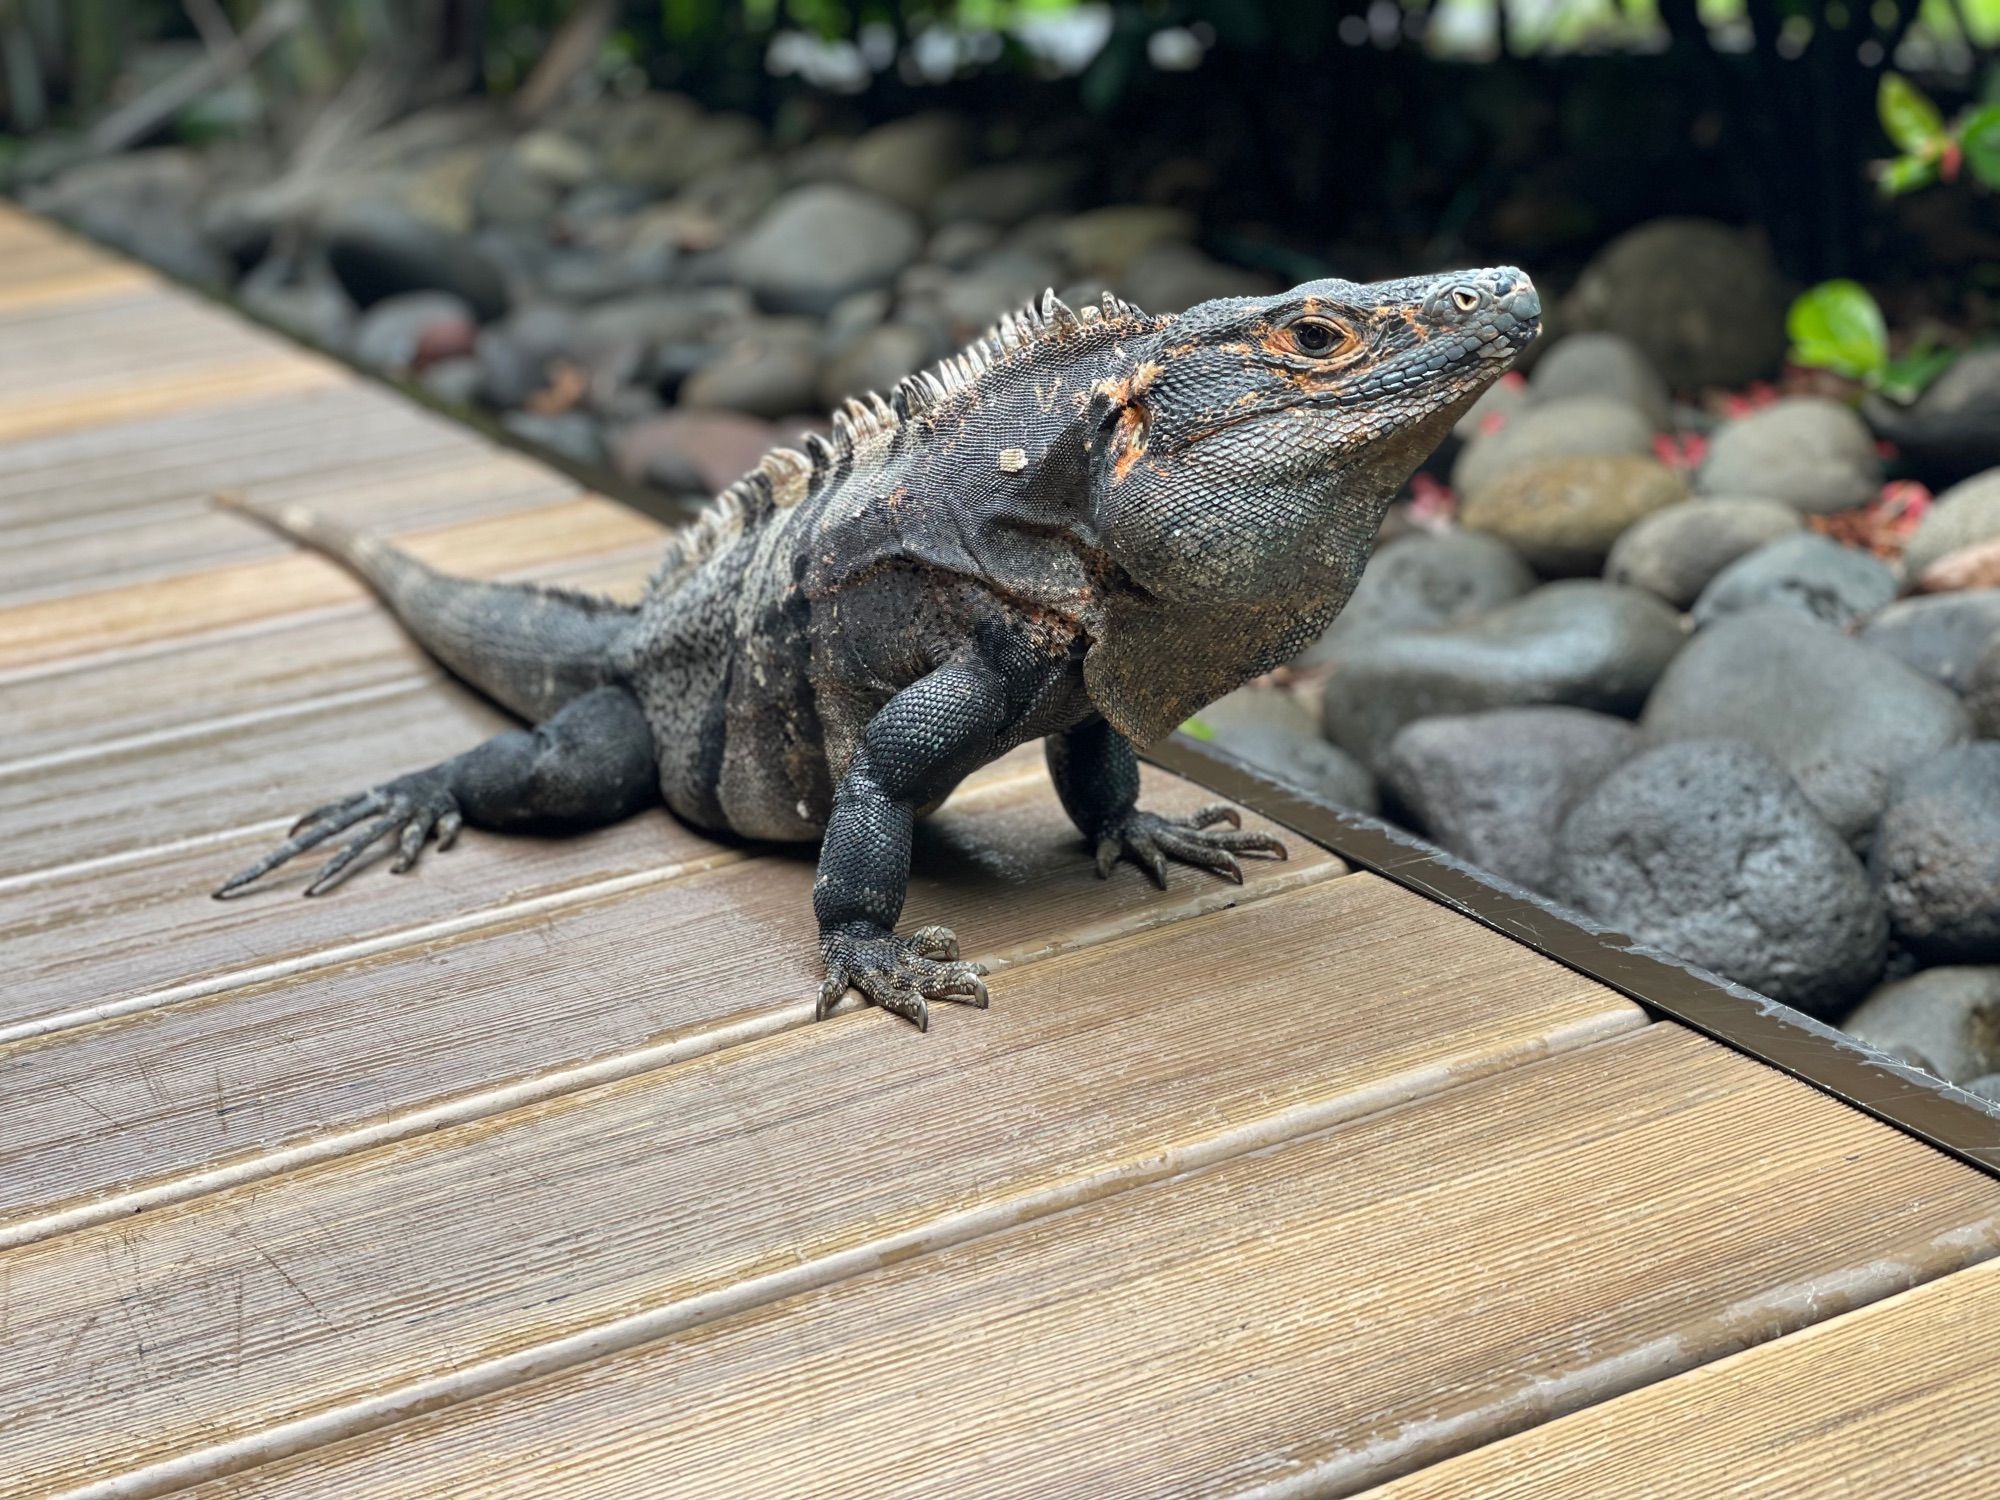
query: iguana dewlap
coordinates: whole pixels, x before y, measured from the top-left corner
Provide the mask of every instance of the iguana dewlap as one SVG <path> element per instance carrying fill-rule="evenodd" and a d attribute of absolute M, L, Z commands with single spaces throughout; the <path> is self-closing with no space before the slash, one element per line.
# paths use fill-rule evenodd
<path fill-rule="evenodd" d="M 1241 878 L 1235 855 L 1284 853 L 1219 807 L 1176 821 L 1138 810 L 1135 753 L 1211 701 L 1284 661 L 1320 633 L 1351 595 L 1388 502 L 1456 420 L 1539 332 L 1540 299 L 1525 274 L 1504 268 L 1370 285 L 1318 280 L 1276 297 L 1210 301 L 1177 316 L 1151 317 L 1113 298 L 1074 313 L 1049 295 L 940 367 L 838 413 L 831 438 L 772 453 L 678 536 L 637 607 L 563 590 L 451 579 L 384 544 L 307 513 L 257 513 L 276 527 L 343 560 L 377 588 L 416 639 L 456 674 L 535 725 L 309 813 L 285 843 L 216 892 L 230 895 L 297 854 L 355 830 L 305 893 L 324 890 L 373 845 L 394 840 L 398 872 L 460 828 L 581 830 L 658 803 L 707 832 L 823 843 L 813 900 L 827 969 L 821 1012 L 850 987 L 923 1026 L 930 998 L 985 1003 L 979 972 L 942 927 L 898 937 L 914 818 L 973 770 L 1032 738 L 1044 738 L 1057 793 L 1105 872 L 1128 856 L 1163 884 L 1168 859 Z"/>

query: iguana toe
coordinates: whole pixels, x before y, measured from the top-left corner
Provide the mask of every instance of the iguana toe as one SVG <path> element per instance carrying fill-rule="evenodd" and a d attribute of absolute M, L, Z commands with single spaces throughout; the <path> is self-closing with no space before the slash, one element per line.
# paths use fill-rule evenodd
<path fill-rule="evenodd" d="M 1128 858 L 1145 869 L 1157 885 L 1165 889 L 1169 859 L 1211 870 L 1239 884 L 1244 878 L 1236 854 L 1286 859 L 1289 853 L 1282 841 L 1268 834 L 1241 831 L 1239 812 L 1228 804 L 1211 804 L 1184 818 L 1169 818 L 1136 809 L 1106 828 L 1100 836 L 1096 853 L 1096 867 L 1100 877 L 1108 877 L 1120 858 Z M 1217 829 L 1217 823 L 1228 823 L 1230 827 Z"/>
<path fill-rule="evenodd" d="M 943 927 L 927 927 L 907 939 L 878 929 L 853 926 L 824 935 L 822 942 L 827 972 L 816 1005 L 816 1018 L 823 1019 L 850 988 L 859 990 L 870 1002 L 928 1031 L 929 1000 L 942 1000 L 984 1008 L 990 1003 L 980 964 L 957 960 L 958 946 L 954 933 Z"/>
<path fill-rule="evenodd" d="M 394 873 L 403 873 L 413 866 L 427 841 L 435 835 L 440 848 L 447 846 L 463 824 L 456 800 L 443 779 L 431 773 L 418 773 L 313 810 L 294 824 L 288 838 L 268 854 L 229 879 L 213 893 L 217 899 L 228 898 L 300 854 L 319 846 L 362 823 L 304 889 L 307 897 L 330 889 L 365 852 L 387 838 L 395 839 Z"/>

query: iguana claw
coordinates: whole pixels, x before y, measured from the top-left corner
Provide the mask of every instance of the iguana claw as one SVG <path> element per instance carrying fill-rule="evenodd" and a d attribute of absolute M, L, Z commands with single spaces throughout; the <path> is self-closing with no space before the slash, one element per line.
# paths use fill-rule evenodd
<path fill-rule="evenodd" d="M 413 866 L 425 845 L 434 835 L 439 849 L 451 846 L 464 822 L 457 801 L 443 777 L 433 771 L 416 773 L 311 811 L 292 826 L 289 837 L 269 854 L 230 878 L 213 893 L 218 900 L 234 894 L 292 858 L 327 841 L 366 819 L 372 819 L 342 845 L 302 893 L 314 896 L 331 887 L 371 846 L 394 836 L 397 853 L 391 870 L 401 874 Z"/>
<path fill-rule="evenodd" d="M 1120 858 L 1128 858 L 1146 870 L 1158 887 L 1166 888 L 1168 859 L 1209 869 L 1241 885 L 1243 876 L 1236 853 L 1287 859 L 1289 851 L 1280 840 L 1268 834 L 1241 831 L 1239 812 L 1231 805 L 1219 803 L 1206 806 L 1185 818 L 1169 818 L 1135 809 L 1105 828 L 1100 835 L 1095 857 L 1098 876 L 1107 878 Z M 1214 830 L 1211 825 L 1227 822 L 1228 829 Z"/>
<path fill-rule="evenodd" d="M 927 927 L 907 938 L 862 924 L 853 924 L 822 935 L 827 974 L 816 1004 L 815 1018 L 823 1019 L 850 988 L 857 989 L 874 1004 L 915 1024 L 921 1032 L 928 1030 L 930 1000 L 944 1000 L 984 1008 L 990 1003 L 980 964 L 958 960 L 958 942 L 950 930 L 940 926 Z"/>

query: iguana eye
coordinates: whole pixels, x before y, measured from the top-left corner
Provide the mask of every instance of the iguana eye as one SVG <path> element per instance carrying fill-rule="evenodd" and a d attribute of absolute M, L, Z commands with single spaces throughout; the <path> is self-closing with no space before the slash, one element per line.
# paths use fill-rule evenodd
<path fill-rule="evenodd" d="M 1477 292 L 1467 287 L 1459 287 L 1452 290 L 1451 297 L 1454 306 L 1462 313 L 1470 313 L 1477 309 L 1480 304 L 1480 298 Z"/>
<path fill-rule="evenodd" d="M 1321 358 L 1345 352 L 1354 342 L 1354 335 L 1342 326 L 1321 318 L 1305 317 L 1294 321 L 1286 330 L 1293 348 L 1310 357 Z"/>

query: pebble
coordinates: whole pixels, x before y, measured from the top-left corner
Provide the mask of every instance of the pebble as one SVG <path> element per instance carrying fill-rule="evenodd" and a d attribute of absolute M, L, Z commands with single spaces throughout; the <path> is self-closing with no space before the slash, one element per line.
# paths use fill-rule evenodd
<path fill-rule="evenodd" d="M 1751 494 L 1779 500 L 1806 514 L 1830 514 L 1867 505 L 1878 496 L 1883 480 L 1882 464 L 1867 426 L 1850 407 L 1818 396 L 1783 399 L 1726 425 L 1714 435 L 1697 477 L 1696 488 L 1702 494 Z"/>
<path fill-rule="evenodd" d="M 1601 571 L 1614 544 L 1635 522 L 1688 498 L 1684 480 L 1653 458 L 1621 454 L 1556 459 L 1517 466 L 1467 494 L 1458 520 L 1467 530 L 1495 535 L 1510 545 L 1542 576 L 1594 575 Z"/>
<path fill-rule="evenodd" d="M 1800 532 L 1803 523 L 1797 512 L 1781 502 L 1749 497 L 1703 497 L 1668 505 L 1642 518 L 1615 541 L 1606 560 L 1605 577 L 1609 581 L 1646 589 L 1679 608 L 1689 607 L 1715 577 L 1737 559 L 1774 540 Z"/>
<path fill-rule="evenodd" d="M 1639 748 L 1639 733 L 1629 720 L 1569 707 L 1533 706 L 1423 719 L 1405 726 L 1390 743 L 1383 767 L 1383 784 L 1417 828 L 1446 849 L 1530 890 L 1553 893 L 1556 836 L 1569 809 Z"/>
<path fill-rule="evenodd" d="M 1984 741 L 1950 749 L 1912 769 L 1900 782 L 1882 816 L 1870 857 L 1870 870 L 1881 889 L 1895 936 L 1911 952 L 1927 963 L 2000 963 L 2000 743 Z"/>
<path fill-rule="evenodd" d="M 731 250 L 731 261 L 738 280 L 764 305 L 781 312 L 823 314 L 853 292 L 890 284 L 917 256 L 923 241 L 917 220 L 904 208 L 851 187 L 828 183 L 799 187 L 781 197 Z"/>
<path fill-rule="evenodd" d="M 1616 455 L 1652 456 L 1653 431 L 1646 417 L 1624 402 L 1609 396 L 1579 396 L 1533 405 L 1519 413 L 1498 430 L 1475 437 L 1465 445 L 1453 467 L 1452 483 L 1466 501 L 1514 469 L 1562 458 Z"/>
<path fill-rule="evenodd" d="M 1875 990 L 1841 1024 L 1860 1040 L 1880 1050 L 1909 1060 L 1947 1081 L 1964 1085 L 2000 1071 L 2000 967 L 1945 966 L 1930 969 Z"/>
<path fill-rule="evenodd" d="M 1701 593 L 1691 612 L 1698 628 L 1735 614 L 1766 607 L 1788 608 L 1844 630 L 1880 610 L 1894 599 L 1899 588 L 1894 572 L 1877 558 L 1817 534 L 1801 533 L 1770 542 L 1725 567 Z"/>
<path fill-rule="evenodd" d="M 1766 609 L 1730 616 L 1699 632 L 1667 669 L 1646 705 L 1641 725 L 1650 740 L 1738 739 L 1760 747 L 1789 769 L 1806 796 L 1845 839 L 1863 847 L 1903 772 L 1969 736 L 1968 713 L 1950 692 L 1896 660 L 1793 610 Z"/>
<path fill-rule="evenodd" d="M 1533 400 L 1545 402 L 1579 396 L 1608 396 L 1620 400 L 1642 414 L 1656 430 L 1672 426 L 1671 398 L 1667 386 L 1637 343 L 1616 333 L 1583 331 L 1557 340 L 1536 363 L 1527 386 Z"/>
<path fill-rule="evenodd" d="M 1379 545 L 1352 596 L 1321 640 L 1300 656 L 1300 665 L 1313 666 L 1329 660 L 1337 648 L 1372 636 L 1462 623 L 1530 592 L 1537 585 L 1533 572 L 1513 549 L 1500 539 L 1463 531 L 1415 533 Z"/>
<path fill-rule="evenodd" d="M 1968 689 L 1981 656 L 2000 642 L 2000 587 L 1957 593 L 1905 599 L 1889 604 L 1872 617 L 1859 636 L 1865 644 L 1891 655 L 1961 695 Z"/>
<path fill-rule="evenodd" d="M 1834 1015 L 1863 994 L 1882 972 L 1887 952 L 1887 923 L 1860 861 L 1773 758 L 1751 745 L 1723 741 L 1691 741 L 1648 749 L 1605 777 L 1569 814 L 1557 839 L 1558 896 L 1601 923 L 1814 1015 Z"/>
<path fill-rule="evenodd" d="M 1380 766 L 1390 741 L 1405 724 L 1428 717 L 1527 704 L 1563 704 L 1628 716 L 1636 714 L 1685 638 L 1678 617 L 1650 594 L 1593 581 L 1574 580 L 1551 584 L 1465 624 L 1441 629 L 1387 634 L 1361 640 L 1334 653 L 1322 706 L 1325 735 L 1372 768 Z"/>
<path fill-rule="evenodd" d="M 1966 480 L 1940 495 L 1907 542 L 1904 563 L 1912 575 L 1920 575 L 1950 554 L 2000 538 L 2000 469 L 1995 469 Z"/>

